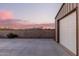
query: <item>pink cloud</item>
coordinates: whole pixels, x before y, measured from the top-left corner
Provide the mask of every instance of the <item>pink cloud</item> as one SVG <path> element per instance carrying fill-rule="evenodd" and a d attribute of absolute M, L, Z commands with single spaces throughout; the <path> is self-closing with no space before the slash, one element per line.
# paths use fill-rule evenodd
<path fill-rule="evenodd" d="M 10 11 L 4 10 L 6 11 L 0 11 L 0 19 L 3 20 L 8 20 L 13 18 L 13 13 Z"/>
<path fill-rule="evenodd" d="M 13 13 L 10 11 L 4 10 L 6 11 L 1 10 L 3 11 L 0 11 L 0 20 L 2 20 L 2 22 L 0 22 L 0 28 L 4 28 L 8 27 L 14 29 L 22 29 L 26 28 L 24 29 L 36 27 L 38 28 L 42 28 L 42 29 L 50 27 L 50 28 L 54 26 L 51 26 L 54 24 L 44 24 L 46 23 L 40 24 L 35 24 L 28 21 L 25 21 L 21 20 L 17 21 L 16 19 L 13 19 Z M 9 21 L 8 22 L 8 20 L 9 20 Z"/>

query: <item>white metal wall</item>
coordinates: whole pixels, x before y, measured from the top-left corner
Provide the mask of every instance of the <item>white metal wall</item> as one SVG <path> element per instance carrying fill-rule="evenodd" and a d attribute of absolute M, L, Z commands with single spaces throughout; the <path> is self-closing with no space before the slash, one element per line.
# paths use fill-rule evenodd
<path fill-rule="evenodd" d="M 65 47 L 71 51 L 75 54 L 76 54 L 76 11 L 72 13 L 61 20 L 60 20 L 59 24 L 60 26 L 60 30 L 59 28 L 60 32 L 60 44 L 61 44 Z"/>

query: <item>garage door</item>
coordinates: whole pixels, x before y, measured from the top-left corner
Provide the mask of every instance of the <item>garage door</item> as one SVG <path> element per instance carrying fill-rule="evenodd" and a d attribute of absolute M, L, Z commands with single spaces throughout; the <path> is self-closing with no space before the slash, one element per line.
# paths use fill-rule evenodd
<path fill-rule="evenodd" d="M 59 40 L 60 38 L 60 44 L 61 44 L 75 54 L 76 54 L 76 11 L 72 13 L 67 16 L 61 20 L 59 22 L 59 26 L 60 26 L 59 30 L 60 32 L 59 31 L 60 36 Z"/>

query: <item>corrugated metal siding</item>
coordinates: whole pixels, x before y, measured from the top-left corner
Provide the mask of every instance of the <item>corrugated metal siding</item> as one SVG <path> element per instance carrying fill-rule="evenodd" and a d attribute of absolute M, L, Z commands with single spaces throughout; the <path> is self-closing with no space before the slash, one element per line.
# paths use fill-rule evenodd
<path fill-rule="evenodd" d="M 77 7 L 77 3 L 64 3 L 61 7 L 55 18 L 56 19 L 55 22 L 56 26 L 55 24 L 56 32 L 56 42 L 58 39 L 58 27 L 57 23 L 58 25 L 58 20 L 65 16 L 66 15 Z M 79 8 L 78 7 L 78 9 L 79 9 Z M 79 12 L 78 13 L 79 15 Z"/>
<path fill-rule="evenodd" d="M 58 25 L 57 25 L 59 20 L 61 19 L 66 15 L 67 15 L 73 10 L 77 7 L 78 7 L 77 12 L 77 17 L 79 14 L 79 4 L 75 3 L 64 3 L 61 7 L 55 18 L 55 20 L 56 26 L 55 24 L 56 28 L 55 26 L 56 30 L 56 41 L 58 41 L 58 36 L 59 38 L 58 33 L 59 33 L 58 29 Z M 79 16 L 78 19 L 78 25 L 77 23 L 78 27 L 78 43 L 79 41 Z M 79 54 L 79 42 L 78 44 L 78 56 Z"/>
<path fill-rule="evenodd" d="M 76 8 L 77 4 L 75 3 L 67 3 L 63 4 L 63 5 L 61 9 L 58 13 L 56 17 L 56 20 L 58 20 L 70 12 L 74 9 Z"/>
<path fill-rule="evenodd" d="M 78 20 L 78 25 L 77 23 L 78 27 L 78 56 L 79 54 L 79 17 L 78 18 L 77 16 Z M 78 6 L 77 12 L 78 16 L 79 16 L 79 3 L 77 4 Z"/>

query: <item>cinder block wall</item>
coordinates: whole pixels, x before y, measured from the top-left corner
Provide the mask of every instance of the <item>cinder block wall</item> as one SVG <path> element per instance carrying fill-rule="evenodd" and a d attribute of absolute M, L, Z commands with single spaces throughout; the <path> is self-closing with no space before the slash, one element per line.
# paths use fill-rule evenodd
<path fill-rule="evenodd" d="M 7 29 L 0 29 L 0 38 L 7 38 L 7 34 L 12 33 L 19 35 L 18 36 L 18 38 L 54 38 L 55 40 L 55 29 L 43 29 L 45 30 L 41 29 L 30 29 L 24 30 L 18 29 L 20 30 Z"/>

